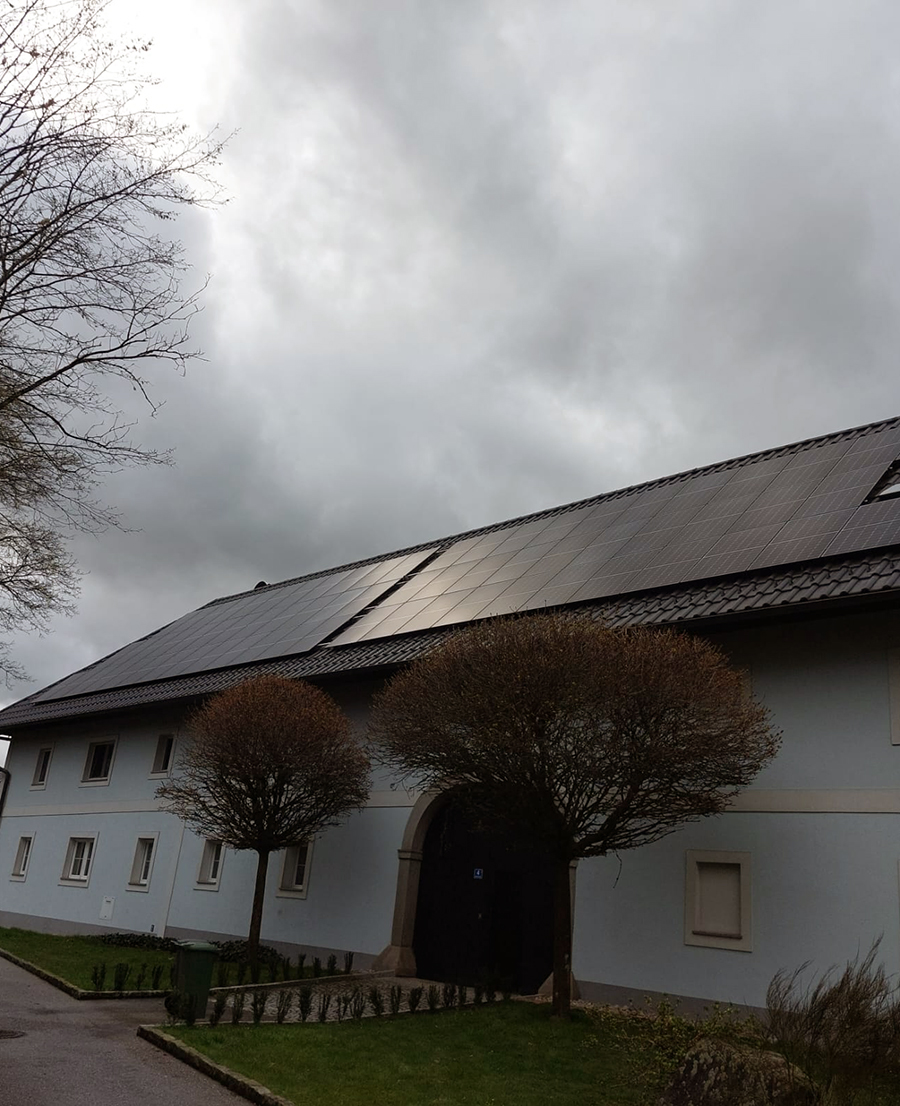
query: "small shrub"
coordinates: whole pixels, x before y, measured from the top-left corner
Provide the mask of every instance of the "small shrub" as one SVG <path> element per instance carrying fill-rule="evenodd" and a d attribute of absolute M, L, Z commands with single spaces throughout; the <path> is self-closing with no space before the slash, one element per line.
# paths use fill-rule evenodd
<path fill-rule="evenodd" d="M 228 964 L 220 959 L 216 965 L 216 985 L 219 987 L 226 987 L 228 980 Z"/>
<path fill-rule="evenodd" d="M 134 989 L 139 991 L 145 989 L 145 985 L 148 969 L 148 963 L 142 963 L 134 982 Z"/>
<path fill-rule="evenodd" d="M 383 1015 L 385 1007 L 384 995 L 379 986 L 373 984 L 368 991 L 368 1000 L 370 1008 L 375 1016 L 379 1017 Z"/>
<path fill-rule="evenodd" d="M 442 1003 L 444 1008 L 451 1008 L 456 1005 L 457 988 L 454 983 L 444 983 L 442 987 L 441 996 Z"/>
<path fill-rule="evenodd" d="M 196 1009 L 195 996 L 176 991 L 172 991 L 165 997 L 164 1004 L 171 1024 L 179 1021 L 183 1021 L 190 1026 L 194 1025 L 196 1018 Z"/>
<path fill-rule="evenodd" d="M 326 974 L 333 977 L 337 972 L 337 958 L 335 954 L 330 954 L 326 963 Z"/>
<path fill-rule="evenodd" d="M 93 965 L 91 974 L 92 986 L 95 991 L 103 991 L 105 986 L 105 982 L 107 970 L 107 966 L 106 961 Z"/>
<path fill-rule="evenodd" d="M 246 998 L 246 992 L 242 990 L 238 990 L 233 993 L 231 1012 L 231 1020 L 232 1024 L 238 1024 L 241 1020 L 243 1016 Z"/>
<path fill-rule="evenodd" d="M 221 992 L 215 996 L 212 1009 L 209 1018 L 210 1025 L 215 1026 L 219 1023 L 226 1009 L 228 997 L 227 993 Z"/>
<path fill-rule="evenodd" d="M 409 990 L 407 994 L 407 1004 L 411 1013 L 415 1013 L 421 1002 L 423 995 L 425 989 L 421 986 L 417 986 Z"/>
<path fill-rule="evenodd" d="M 297 959 L 298 971 L 297 978 L 302 979 L 304 975 L 304 966 L 306 958 L 306 953 L 299 953 Z"/>
<path fill-rule="evenodd" d="M 400 1013 L 403 996 L 403 989 L 401 985 L 392 985 L 390 989 L 389 998 L 389 1006 L 391 1015 L 397 1015 Z"/>
<path fill-rule="evenodd" d="M 253 1023 L 257 1025 L 260 1023 L 266 1008 L 268 995 L 265 990 L 260 989 L 253 992 L 251 998 L 251 1007 Z"/>
<path fill-rule="evenodd" d="M 290 1011 L 293 1001 L 293 992 L 290 990 L 279 990 L 276 1002 L 276 1024 L 283 1024 Z"/>
<path fill-rule="evenodd" d="M 461 1008 L 467 1004 L 468 998 L 467 989 L 465 985 L 460 985 L 458 992 L 458 1006 Z"/>
<path fill-rule="evenodd" d="M 176 940 L 149 933 L 105 933 L 98 935 L 98 941 L 103 944 L 116 947 L 125 947 L 153 951 L 176 952 L 180 945 Z"/>
<path fill-rule="evenodd" d="M 319 995 L 318 1012 L 318 1020 L 323 1023 L 326 1022 L 332 999 L 332 991 L 328 988 L 323 988 Z"/>
<path fill-rule="evenodd" d="M 156 964 L 151 970 L 151 989 L 156 991 L 161 989 L 161 985 L 162 977 L 165 965 L 161 964 Z"/>
<path fill-rule="evenodd" d="M 354 952 L 350 951 L 344 953 L 344 973 L 349 974 L 352 972 L 354 956 Z"/>
<path fill-rule="evenodd" d="M 219 958 L 226 961 L 238 963 L 242 961 L 249 962 L 249 943 L 245 938 L 221 942 L 211 941 L 218 949 Z M 274 947 L 260 944 L 258 949 L 257 958 L 260 963 L 266 964 L 280 960 L 280 953 Z"/>
<path fill-rule="evenodd" d="M 312 974 L 315 979 L 322 975 L 322 965 L 321 960 L 318 956 L 313 958 L 312 967 Z"/>
<path fill-rule="evenodd" d="M 349 1012 L 351 1001 L 351 996 L 349 992 L 343 992 L 337 996 L 336 1006 L 335 1009 L 337 1021 L 342 1022 L 347 1016 Z"/>
<path fill-rule="evenodd" d="M 426 1000 L 429 1011 L 433 1013 L 437 1011 L 440 1001 L 440 995 L 439 988 L 434 983 L 428 986 L 426 994 Z"/>
<path fill-rule="evenodd" d="M 366 999 L 361 987 L 354 987 L 351 994 L 350 1011 L 352 1018 L 358 1020 L 362 1018 L 365 1012 L 366 1006 Z"/>
<path fill-rule="evenodd" d="M 126 962 L 119 962 L 114 967 L 114 990 L 119 993 L 124 992 L 131 970 L 131 966 Z"/>
<path fill-rule="evenodd" d="M 475 1006 L 479 1006 L 482 1004 L 484 997 L 484 988 L 480 985 L 475 985 L 473 989 L 473 1002 Z"/>
<path fill-rule="evenodd" d="M 298 995 L 298 1008 L 300 1016 L 302 1022 L 306 1022 L 312 1009 L 312 988 L 307 985 L 299 988 Z"/>

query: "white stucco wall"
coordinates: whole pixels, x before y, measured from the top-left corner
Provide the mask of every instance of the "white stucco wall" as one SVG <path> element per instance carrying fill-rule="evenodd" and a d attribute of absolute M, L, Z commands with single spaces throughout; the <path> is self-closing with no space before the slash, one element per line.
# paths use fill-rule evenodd
<path fill-rule="evenodd" d="M 900 642 L 897 616 L 889 613 L 771 624 L 716 635 L 737 664 L 750 669 L 755 695 L 770 707 L 784 734 L 781 754 L 726 815 L 692 825 L 653 846 L 623 854 L 621 875 L 616 857 L 581 861 L 577 875 L 574 970 L 578 979 L 599 984 L 760 1005 L 773 972 L 812 959 L 821 969 L 855 955 L 883 933 L 882 956 L 889 971 L 900 971 L 900 745 L 892 745 L 888 655 Z M 8 760 L 12 781 L 0 830 L 0 920 L 16 917 L 97 926 L 103 897 L 115 897 L 112 928 L 244 935 L 248 926 L 255 856 L 226 851 L 218 891 L 196 887 L 202 842 L 156 808 L 150 770 L 158 734 L 176 727 L 177 717 L 151 714 L 15 736 Z M 399 847 L 414 796 L 392 789 L 388 775 L 374 778 L 372 804 L 315 841 L 305 899 L 276 896 L 282 857 L 272 857 L 263 926 L 266 941 L 376 954 L 390 941 Z M 684 944 L 685 854 L 689 848 L 751 854 L 752 952 Z M 99 833 L 94 869 L 87 889 L 59 885 L 68 838 L 85 832 Z M 113 733 L 119 738 L 111 781 L 106 787 L 79 787 L 88 742 Z M 149 893 L 126 891 L 137 836 L 153 831 L 161 835 Z M 372 684 L 344 685 L 335 693 L 357 725 L 363 727 Z M 27 881 L 9 880 L 18 838 L 33 831 L 36 839 Z M 37 750 L 50 739 L 55 745 L 47 788 L 30 790 Z"/>

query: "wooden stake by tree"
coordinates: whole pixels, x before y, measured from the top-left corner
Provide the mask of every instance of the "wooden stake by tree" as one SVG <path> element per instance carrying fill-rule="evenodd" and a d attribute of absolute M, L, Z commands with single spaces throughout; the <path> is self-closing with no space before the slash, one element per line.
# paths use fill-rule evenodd
<path fill-rule="evenodd" d="M 552 857 L 556 870 L 554 898 L 553 1005 L 555 1014 L 566 1017 L 570 1009 L 571 917 L 569 869 L 572 860 L 633 848 L 658 840 L 686 823 L 724 811 L 728 803 L 778 751 L 779 735 L 771 728 L 767 711 L 747 697 L 742 680 L 716 648 L 700 639 L 664 630 L 607 628 L 589 619 L 563 615 L 541 615 L 482 622 L 459 633 L 396 676 L 376 699 L 370 731 L 385 759 L 426 789 L 458 789 L 465 802 L 485 819 L 503 821 Z"/>
<path fill-rule="evenodd" d="M 178 777 L 156 790 L 166 807 L 202 836 L 216 839 L 237 850 L 252 850 L 259 854 L 248 943 L 255 975 L 269 856 L 273 852 L 304 843 L 325 828 L 338 823 L 348 813 L 365 805 L 368 795 L 369 758 L 352 735 L 348 720 L 330 696 L 310 684 L 271 676 L 247 681 L 213 696 L 190 718 L 190 741 L 180 760 Z"/>

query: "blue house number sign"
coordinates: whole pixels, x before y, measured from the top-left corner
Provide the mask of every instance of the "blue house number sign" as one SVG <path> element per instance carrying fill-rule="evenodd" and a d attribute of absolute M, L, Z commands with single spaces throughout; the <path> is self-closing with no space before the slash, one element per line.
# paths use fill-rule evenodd
<path fill-rule="evenodd" d="M 474 868 L 473 879 L 479 880 L 483 879 L 483 868 Z"/>

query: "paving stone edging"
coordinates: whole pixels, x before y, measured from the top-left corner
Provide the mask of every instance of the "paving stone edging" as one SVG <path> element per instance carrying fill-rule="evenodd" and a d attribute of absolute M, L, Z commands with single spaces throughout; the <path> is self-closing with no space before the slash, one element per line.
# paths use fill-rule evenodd
<path fill-rule="evenodd" d="M 167 1034 L 156 1026 L 142 1025 L 137 1028 L 137 1035 L 223 1085 L 230 1090 L 261 1106 L 297 1106 L 294 1102 L 276 1094 L 264 1086 L 225 1067 L 215 1063 L 196 1050 Z"/>
<path fill-rule="evenodd" d="M 315 987 L 321 984 L 335 986 L 363 981 L 375 981 L 380 978 L 388 978 L 392 974 L 388 971 L 373 972 L 368 971 L 360 971 L 356 973 L 328 975 L 262 983 L 229 984 L 222 986 L 211 986 L 209 993 L 211 997 L 222 993 L 231 994 L 237 991 L 251 992 L 256 991 L 275 991 L 306 986 Z"/>
<path fill-rule="evenodd" d="M 116 991 L 94 991 L 82 989 L 62 978 L 1 948 L 0 957 L 37 976 L 77 1000 L 156 998 L 165 997 L 169 992 L 164 990 Z"/>

